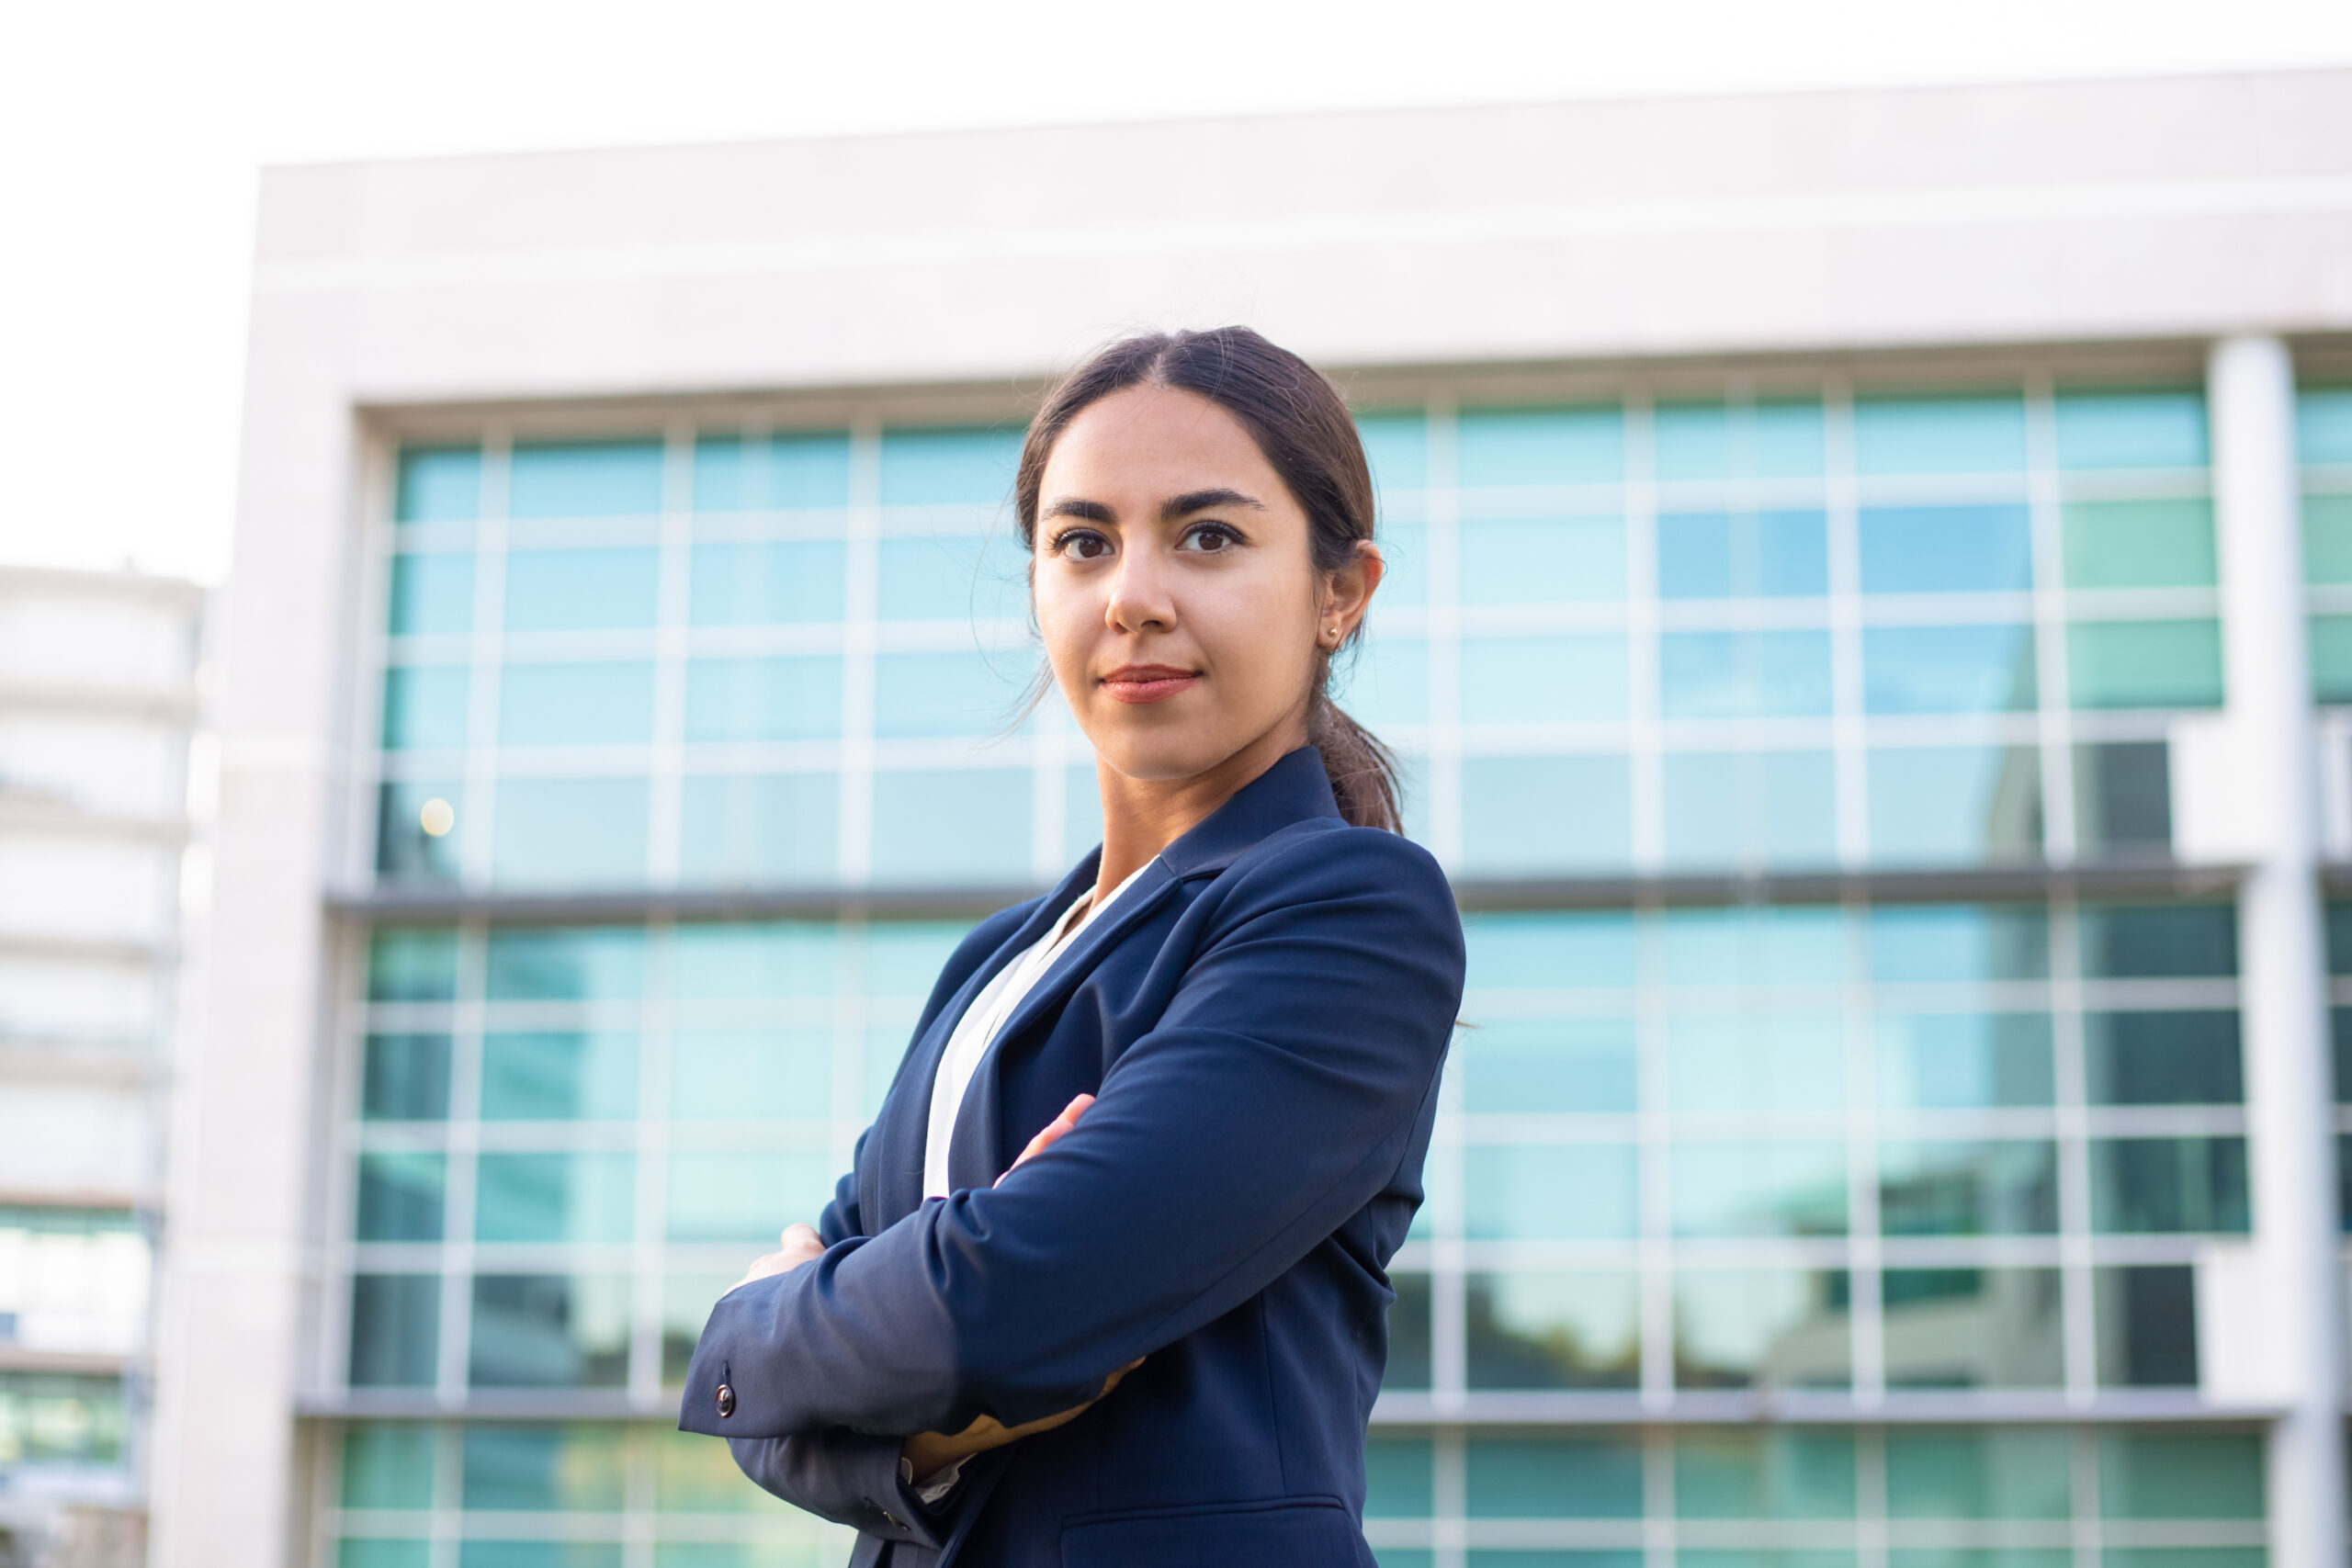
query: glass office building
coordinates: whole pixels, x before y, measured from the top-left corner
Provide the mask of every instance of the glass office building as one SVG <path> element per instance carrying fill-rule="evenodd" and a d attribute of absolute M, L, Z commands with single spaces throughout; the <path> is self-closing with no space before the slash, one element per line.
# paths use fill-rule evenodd
<path fill-rule="evenodd" d="M 2139 335 L 2119 349 L 2046 331 L 1987 348 L 1657 355 L 1318 353 L 1348 386 L 1379 484 L 1388 574 L 1340 696 L 1405 761 L 1409 828 L 1453 876 L 1469 935 L 1469 992 L 1445 1077 L 1424 1210 L 1393 1269 L 1392 1355 L 1371 1438 L 1366 1531 L 1385 1568 L 2295 1568 L 2313 1514 L 2341 1521 L 2340 1419 L 2302 1322 L 2277 1303 L 2279 1280 L 2339 1277 L 2343 1200 L 2294 1176 L 2352 1124 L 2292 1086 L 2327 1083 L 2323 1007 L 2352 1008 L 2352 902 L 2327 913 L 2312 874 L 2351 855 L 2352 372 L 2339 343 Z M 815 1217 L 888 1083 L 939 963 L 975 918 L 1058 879 L 1099 835 L 1091 754 L 1057 700 L 1025 701 L 1038 664 L 1007 493 L 1035 378 L 959 369 L 744 393 L 720 373 L 516 380 L 492 347 L 413 399 L 365 398 L 316 494 L 345 498 L 324 725 L 341 747 L 317 792 L 311 1023 L 283 1034 L 311 1077 L 308 1283 L 290 1297 L 286 1562 L 341 1568 L 775 1568 L 842 1559 L 849 1538 L 752 1489 L 718 1443 L 673 1431 L 678 1384 L 708 1305 L 785 1223 Z M 2277 848 L 2258 650 L 2308 645 L 2311 843 Z M 323 292 L 438 288 L 290 261 L 278 284 L 296 316 Z M 2302 562 L 2301 583 L 2253 581 L 2253 536 Z M 2262 491 L 2246 431 L 2300 456 Z"/>

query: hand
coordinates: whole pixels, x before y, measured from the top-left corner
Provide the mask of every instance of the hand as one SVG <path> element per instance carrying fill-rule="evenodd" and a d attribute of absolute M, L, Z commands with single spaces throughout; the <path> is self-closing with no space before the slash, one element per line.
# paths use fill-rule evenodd
<path fill-rule="evenodd" d="M 807 1224 L 796 1224 L 786 1228 L 780 1235 L 780 1247 L 777 1252 L 759 1257 L 752 1261 L 744 1278 L 729 1288 L 729 1292 L 759 1279 L 785 1273 L 821 1256 L 826 1249 L 817 1231 Z"/>
<path fill-rule="evenodd" d="M 916 1433 L 902 1441 L 901 1455 L 910 1463 L 917 1483 L 921 1483 L 955 1461 L 1063 1426 L 1078 1417 L 1109 1393 L 1143 1360 L 1141 1357 L 1110 1374 L 1096 1399 L 1047 1416 L 1008 1428 L 989 1416 L 981 1416 L 961 1432 L 952 1436 L 931 1432 Z"/>
<path fill-rule="evenodd" d="M 1094 1101 L 1094 1096 L 1082 1093 L 1076 1096 L 1055 1119 L 1031 1139 L 1008 1170 L 1015 1168 L 1039 1154 L 1074 1128 L 1079 1118 Z"/>

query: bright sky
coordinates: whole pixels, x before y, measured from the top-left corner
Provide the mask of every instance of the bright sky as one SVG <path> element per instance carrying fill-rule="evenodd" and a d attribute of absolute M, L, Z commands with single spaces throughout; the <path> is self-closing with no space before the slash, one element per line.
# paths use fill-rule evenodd
<path fill-rule="evenodd" d="M 104 6 L 27 2 L 0 17 L 0 188 L 8 220 L 0 268 L 0 561 L 143 569 L 218 581 L 228 572 L 254 174 L 266 163 L 1320 108 L 2352 65 L 2352 5 L 2343 0 L 1229 0 L 1114 5 L 1100 0 L 891 0 L 890 5 L 793 0 L 415 0 L 363 7 L 337 0 L 135 0 Z"/>

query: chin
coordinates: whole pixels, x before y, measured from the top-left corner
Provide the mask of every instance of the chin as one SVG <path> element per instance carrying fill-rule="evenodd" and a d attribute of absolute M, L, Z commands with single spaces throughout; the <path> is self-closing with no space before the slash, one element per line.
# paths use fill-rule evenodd
<path fill-rule="evenodd" d="M 1114 739 L 1109 744 L 1097 743 L 1097 753 L 1113 771 L 1127 778 L 1152 783 L 1170 783 L 1193 777 L 1212 769 L 1232 753 L 1230 750 L 1219 750 L 1213 746 L 1159 743 L 1139 739 L 1125 743 Z"/>

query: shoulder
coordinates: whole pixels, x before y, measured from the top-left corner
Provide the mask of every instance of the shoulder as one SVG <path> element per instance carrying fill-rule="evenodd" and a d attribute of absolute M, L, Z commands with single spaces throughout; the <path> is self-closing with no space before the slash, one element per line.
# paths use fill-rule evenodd
<path fill-rule="evenodd" d="M 1385 928 L 1397 936 L 1416 930 L 1441 947 L 1459 952 L 1463 944 L 1461 922 L 1451 885 L 1436 860 L 1425 848 L 1400 835 L 1369 828 L 1354 828 L 1326 818 L 1280 831 L 1245 852 L 1216 877 L 1211 896 L 1219 907 L 1220 924 L 1294 910 L 1301 918 L 1353 919 Z"/>

